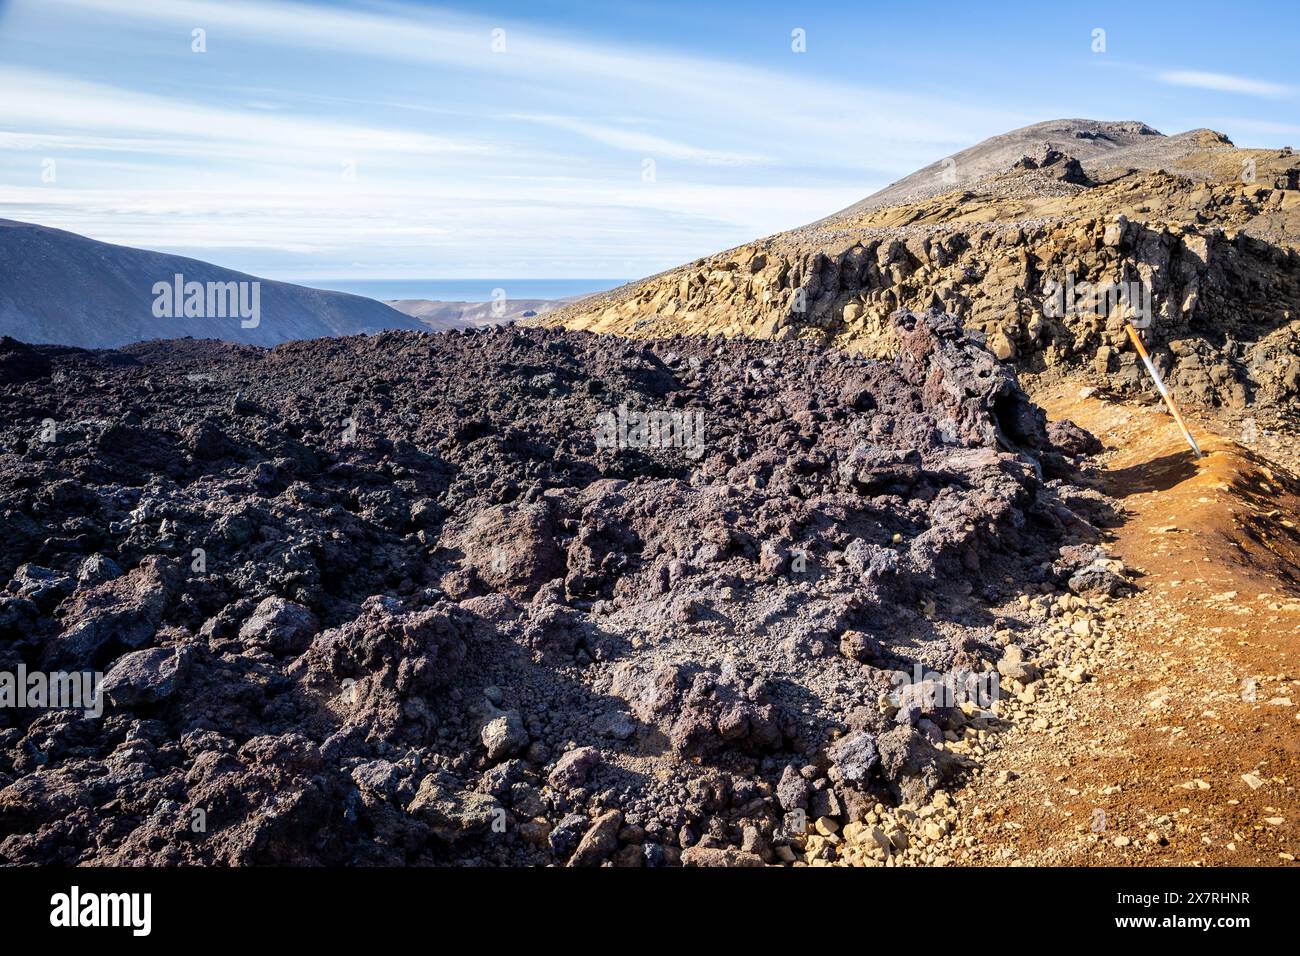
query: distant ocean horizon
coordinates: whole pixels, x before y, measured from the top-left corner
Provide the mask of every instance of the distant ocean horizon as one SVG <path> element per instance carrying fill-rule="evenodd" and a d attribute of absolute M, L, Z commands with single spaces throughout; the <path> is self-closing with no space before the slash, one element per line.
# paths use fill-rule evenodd
<path fill-rule="evenodd" d="M 631 280 L 619 279 L 414 279 L 374 280 L 324 279 L 302 281 L 288 280 L 311 288 L 349 293 L 380 300 L 405 299 L 422 299 L 442 301 L 481 302 L 493 301 L 495 289 L 503 289 L 508 300 L 533 299 L 559 299 L 590 294 L 615 288 Z"/>

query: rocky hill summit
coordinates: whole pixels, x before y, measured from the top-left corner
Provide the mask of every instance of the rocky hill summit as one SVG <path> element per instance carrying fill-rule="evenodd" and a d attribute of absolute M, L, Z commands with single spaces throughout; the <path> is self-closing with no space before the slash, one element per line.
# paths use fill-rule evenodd
<path fill-rule="evenodd" d="M 799 229 L 768 237 L 569 306 L 536 320 L 545 324 L 640 337 L 662 337 L 679 333 L 807 340 L 882 357 L 897 351 L 889 317 L 896 309 L 943 309 L 983 336 L 994 353 L 1030 374 L 1070 373 L 1124 391 L 1145 387 L 1138 364 L 1120 359 L 1126 345 L 1125 318 L 1137 319 L 1157 366 L 1186 402 L 1238 413 L 1251 406 L 1268 406 L 1268 416 L 1287 415 L 1300 392 L 1300 159 L 1289 149 L 1238 149 L 1224 134 L 1202 129 L 1167 137 L 1143 123 L 1058 120 L 1003 134 L 932 164 L 845 210 Z"/>

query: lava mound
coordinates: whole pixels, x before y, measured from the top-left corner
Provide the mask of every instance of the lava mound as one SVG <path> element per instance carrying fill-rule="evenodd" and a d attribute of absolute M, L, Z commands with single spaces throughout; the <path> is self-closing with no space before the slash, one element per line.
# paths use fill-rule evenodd
<path fill-rule="evenodd" d="M 402 332 L 291 343 L 268 350 L 189 340 L 104 352 L 6 345 L 0 407 L 0 674 L 103 674 L 97 707 L 52 708 L 19 693 L 0 698 L 0 863 L 133 864 L 672 864 L 686 857 L 769 861 L 805 818 L 859 819 L 878 801 L 920 799 L 957 769 L 941 742 L 980 712 L 900 684 L 899 674 L 994 674 L 1002 607 L 1073 572 L 1059 558 L 1095 540 L 1107 503 L 1069 480 L 1090 435 L 1046 423 L 1006 367 L 949 315 L 893 315 L 900 357 L 885 363 L 790 342 L 679 338 L 646 343 L 557 330 L 512 328 L 440 335 Z"/>

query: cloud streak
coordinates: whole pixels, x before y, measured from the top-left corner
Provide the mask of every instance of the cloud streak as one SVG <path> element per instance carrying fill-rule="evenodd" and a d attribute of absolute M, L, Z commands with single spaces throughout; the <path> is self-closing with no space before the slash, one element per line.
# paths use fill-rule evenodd
<path fill-rule="evenodd" d="M 1196 71 L 1167 71 L 1159 74 L 1158 79 L 1164 84 L 1267 98 L 1277 98 L 1292 95 L 1295 90 L 1285 85 L 1220 73 Z"/>
<path fill-rule="evenodd" d="M 261 147 L 263 157 L 310 156 L 326 151 L 338 155 L 366 153 L 485 153 L 493 151 L 493 146 L 408 131 L 368 127 L 248 110 L 218 109 L 196 103 L 149 95 L 100 84 L 73 81 L 56 74 L 25 69 L 0 67 L 0 88 L 24 91 L 24 95 L 0 98 L 0 122 L 8 131 L 53 132 L 75 129 L 78 135 L 56 138 L 64 148 L 110 148 L 144 151 L 180 151 L 182 142 L 194 144 L 208 155 L 219 155 L 228 147 L 241 158 L 249 158 L 248 146 Z"/>
<path fill-rule="evenodd" d="M 592 122 L 570 117 L 539 115 L 517 115 L 510 118 L 544 125 L 574 133 L 590 140 L 622 151 L 634 153 L 644 157 L 662 157 L 719 166 L 767 165 L 776 162 L 774 158 L 759 154 L 700 148 L 639 130 L 626 128 L 612 122 Z"/>
<path fill-rule="evenodd" d="M 29 219 L 115 241 L 199 254 L 205 249 L 273 250 L 296 258 L 296 270 L 382 276 L 484 274 L 514 262 L 516 275 L 638 275 L 822 217 L 915 168 L 983 137 L 1042 117 L 972 107 L 950 89 L 936 95 L 842 81 L 811 71 L 793 54 L 758 65 L 642 44 L 550 31 L 522 22 L 404 5 L 310 6 L 296 2 L 15 0 L 0 36 L 14 54 L 0 70 L 0 88 L 25 91 L 0 100 L 0 215 Z M 113 58 L 80 55 L 75 36 L 91 35 Z M 208 54 L 190 54 L 190 30 L 206 29 Z M 57 160 L 57 182 L 38 179 L 45 158 Z M 59 55 L 23 63 L 24 49 L 55 49 Z M 657 182 L 642 182 L 643 159 L 656 162 Z M 492 30 L 505 28 L 505 52 L 492 52 Z M 259 259 L 252 255 L 232 265 L 256 272 Z"/>

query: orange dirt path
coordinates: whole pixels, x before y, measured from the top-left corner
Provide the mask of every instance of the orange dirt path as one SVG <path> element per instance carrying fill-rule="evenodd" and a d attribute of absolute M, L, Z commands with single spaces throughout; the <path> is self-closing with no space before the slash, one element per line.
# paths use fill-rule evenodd
<path fill-rule="evenodd" d="M 1107 400 L 1070 384 L 1034 395 L 1052 419 L 1069 418 L 1098 435 L 1108 450 L 1099 457 L 1099 486 L 1119 502 L 1125 517 L 1107 548 L 1136 573 L 1141 592 L 1114 604 L 1108 627 L 1111 640 L 1084 684 L 1054 688 L 1042 704 L 1051 726 L 1034 730 L 1025 719 L 1007 731 L 981 771 L 956 795 L 972 845 L 954 857 L 957 864 L 996 863 L 1160 865 L 1293 865 L 1300 852 L 1300 522 L 1300 481 L 1281 467 L 1190 419 L 1206 456 L 1197 462 L 1170 416 L 1160 408 Z"/>

